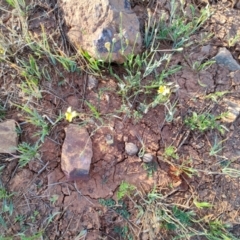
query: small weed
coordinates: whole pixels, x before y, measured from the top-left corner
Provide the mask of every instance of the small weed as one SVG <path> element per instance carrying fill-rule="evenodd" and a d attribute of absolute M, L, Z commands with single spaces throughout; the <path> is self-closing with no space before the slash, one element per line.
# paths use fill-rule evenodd
<path fill-rule="evenodd" d="M 127 195 L 129 195 L 134 189 L 135 191 L 135 186 L 132 185 L 128 183 L 123 181 L 120 185 L 117 192 L 117 199 L 120 200 Z"/>
<path fill-rule="evenodd" d="M 78 53 L 78 54 L 80 57 L 82 61 L 82 66 L 87 65 L 87 67 L 86 69 L 90 71 L 90 74 L 99 75 L 101 75 L 101 70 L 104 66 L 104 61 L 100 60 L 97 60 L 93 58 L 85 51 L 80 50 Z"/>
<path fill-rule="evenodd" d="M 22 227 L 23 223 L 25 220 L 26 219 L 24 215 L 17 215 L 14 219 L 15 221 L 16 222 L 14 223 L 19 222 Z"/>
<path fill-rule="evenodd" d="M 221 239 L 228 240 L 237 240 L 237 238 L 232 235 L 227 229 L 227 225 L 222 223 L 221 221 L 217 220 L 216 220 L 208 223 L 208 227 L 209 229 L 206 235 L 207 239 L 210 240 L 217 240 Z"/>
<path fill-rule="evenodd" d="M 94 117 L 99 120 L 101 116 L 100 113 L 95 106 L 90 103 L 86 101 L 84 102 L 86 103 L 88 107 L 91 111 Z"/>
<path fill-rule="evenodd" d="M 38 151 L 39 147 L 38 144 L 32 145 L 29 144 L 25 142 L 23 142 L 18 145 L 17 150 L 18 151 L 20 155 L 19 156 L 19 166 L 22 167 L 23 167 L 29 163 L 33 159 L 38 157 Z"/>
<path fill-rule="evenodd" d="M 222 173 L 229 176 L 233 178 L 239 178 L 240 176 L 240 170 L 232 168 L 230 168 L 227 166 L 222 169 Z"/>
<path fill-rule="evenodd" d="M 36 222 L 37 217 L 41 214 L 39 212 L 35 210 L 31 216 L 30 217 L 31 221 L 32 219 L 32 223 Z"/>
<path fill-rule="evenodd" d="M 195 199 L 194 198 L 193 202 L 196 207 L 200 209 L 205 208 L 211 208 L 213 205 L 207 202 L 199 202 Z"/>
<path fill-rule="evenodd" d="M 9 194 L 5 188 L 4 187 L 0 187 L 0 200 L 5 199 L 7 199 L 11 198 L 14 194 L 14 193 Z"/>
<path fill-rule="evenodd" d="M 6 109 L 5 111 L 4 105 L 3 107 L 0 103 L 0 121 L 3 120 L 6 114 Z"/>
<path fill-rule="evenodd" d="M 50 202 L 53 206 L 54 205 L 58 199 L 59 196 L 57 195 L 53 195 L 52 197 L 51 195 Z"/>
<path fill-rule="evenodd" d="M 109 198 L 110 199 L 99 199 L 99 203 L 104 206 L 109 207 L 110 207 L 110 208 L 115 206 L 116 204 L 116 203 L 113 199 Z"/>
<path fill-rule="evenodd" d="M 126 204 L 121 200 L 120 199 L 116 205 L 116 202 L 112 199 L 99 199 L 99 203 L 103 205 L 104 206 L 105 206 L 110 209 L 113 210 L 121 216 L 126 219 L 129 219 L 130 215 L 130 213 L 128 212 Z"/>
<path fill-rule="evenodd" d="M 212 130 L 216 129 L 217 130 L 222 134 L 224 134 L 225 130 L 225 128 L 216 121 L 220 120 L 222 117 L 222 115 L 216 116 L 213 115 L 209 113 L 196 114 L 198 113 L 194 112 L 193 112 L 191 117 L 189 117 L 185 118 L 184 123 L 192 130 L 199 130 L 200 132 L 204 132 L 208 130 Z"/>
<path fill-rule="evenodd" d="M 13 204 L 11 200 L 9 201 L 6 200 L 8 199 L 3 199 L 2 206 L 2 213 L 6 213 L 10 215 L 10 217 L 13 213 L 14 208 Z"/>
<path fill-rule="evenodd" d="M 79 71 L 78 67 L 77 69 L 77 65 L 76 61 L 72 60 L 68 57 L 66 56 L 62 56 L 59 55 L 55 56 L 56 60 L 60 63 L 67 72 L 74 72 L 78 70 Z"/>
<path fill-rule="evenodd" d="M 193 18 L 189 21 L 184 10 L 182 10 L 182 15 L 179 10 L 180 8 L 181 10 L 183 3 L 184 2 L 182 2 L 178 4 L 175 0 L 171 0 L 170 3 L 171 7 L 170 16 L 169 22 L 165 20 L 164 15 L 162 18 L 159 25 L 157 34 L 156 39 L 160 40 L 171 41 L 172 41 L 174 50 L 175 49 L 184 46 L 189 40 L 190 36 L 198 30 L 206 21 L 210 16 L 210 10 L 208 6 L 207 7 L 202 9 L 199 14 L 197 12 L 193 5 L 190 5 L 191 13 Z"/>
<path fill-rule="evenodd" d="M 178 159 L 179 157 L 177 153 L 175 152 L 177 151 L 176 147 L 172 146 L 169 146 L 165 148 L 164 151 L 163 155 L 165 158 L 169 158 Z"/>
<path fill-rule="evenodd" d="M 14 2 L 16 1 L 12 0 L 5 0 L 11 7 L 15 7 L 15 3 Z"/>
<path fill-rule="evenodd" d="M 215 60 L 208 60 L 208 61 L 201 63 L 203 62 L 198 61 L 194 62 L 192 67 L 193 69 L 194 70 L 198 72 L 205 70 L 206 70 L 210 67 L 215 63 Z"/>
<path fill-rule="evenodd" d="M 198 170 L 197 170 L 193 168 L 188 166 L 188 162 L 186 162 L 184 161 L 179 167 L 182 172 L 186 174 L 190 179 L 191 177 L 192 179 L 193 175 L 197 175 L 198 174 Z"/>
<path fill-rule="evenodd" d="M 62 213 L 60 212 L 55 212 L 51 214 L 43 221 L 46 221 L 47 223 L 45 227 L 46 229 L 48 225 L 53 222 L 55 217 L 60 214 Z"/>
<path fill-rule="evenodd" d="M 21 75 L 29 79 L 32 78 L 37 78 L 39 81 L 42 77 L 41 73 L 40 68 L 37 64 L 37 62 L 33 56 L 31 54 L 29 57 L 29 61 L 25 61 L 18 59 L 18 62 L 19 60 L 21 66 L 24 70 L 22 71 Z"/>
<path fill-rule="evenodd" d="M 1 183 L 0 186 L 0 197 L 1 203 L 0 220 L 0 225 L 4 228 L 6 229 L 8 227 L 6 221 L 6 216 L 12 216 L 14 209 L 13 202 L 12 204 L 12 199 L 11 199 L 14 194 L 15 193 L 8 193 L 7 191 Z"/>
<path fill-rule="evenodd" d="M 223 150 L 223 149 L 222 145 L 225 140 L 221 141 L 218 141 L 217 137 L 216 139 L 215 137 L 213 146 L 211 146 L 209 153 L 210 156 L 217 156 L 218 153 Z"/>
<path fill-rule="evenodd" d="M 229 38 L 228 41 L 228 47 L 234 47 L 237 42 L 239 42 L 240 38 L 240 34 L 239 33 L 233 37 Z"/>
<path fill-rule="evenodd" d="M 175 206 L 173 206 L 172 211 L 174 217 L 178 220 L 179 220 L 180 223 L 186 226 L 190 226 L 192 223 L 192 217 L 196 215 L 195 214 L 193 211 L 184 211 Z"/>
<path fill-rule="evenodd" d="M 173 104 L 169 101 L 164 104 L 165 108 L 165 118 L 166 122 L 172 122 L 174 119 L 174 115 L 176 111 L 176 108 L 177 102 L 176 100 Z"/>
<path fill-rule="evenodd" d="M 39 88 L 39 81 L 35 78 L 26 78 L 24 82 L 23 80 L 20 86 L 21 89 L 23 93 L 27 95 L 27 96 L 34 97 L 38 99 L 42 98 L 41 91 Z"/>
<path fill-rule="evenodd" d="M 220 91 L 213 93 L 209 94 L 204 98 L 206 99 L 210 99 L 215 102 L 217 102 L 219 98 L 220 98 L 229 92 L 227 91 Z"/>
<path fill-rule="evenodd" d="M 143 167 L 146 171 L 148 175 L 148 177 L 152 177 L 153 175 L 157 170 L 158 166 L 156 162 L 154 161 L 152 161 L 148 163 L 144 163 Z"/>
<path fill-rule="evenodd" d="M 116 233 L 122 238 L 126 240 L 133 240 L 133 238 L 131 234 L 129 232 L 129 228 L 126 226 L 123 227 L 119 226 L 115 226 L 114 228 L 114 232 Z"/>
<path fill-rule="evenodd" d="M 36 110 L 36 109 L 31 110 L 29 107 L 25 106 L 23 107 L 19 106 L 22 110 L 28 114 L 28 116 L 26 118 L 27 122 L 28 122 L 37 127 L 40 129 L 38 132 L 36 132 L 35 136 L 40 136 L 40 138 L 39 140 L 43 143 L 45 138 L 49 133 L 49 127 L 45 120 L 43 118 Z"/>
<path fill-rule="evenodd" d="M 159 76 L 154 79 L 154 81 L 151 81 L 149 85 L 145 85 L 142 83 L 144 79 L 152 74 L 154 75 L 155 71 L 161 66 L 165 63 L 167 65 L 171 58 L 171 54 L 164 54 L 160 59 L 156 60 L 155 58 L 156 52 L 150 50 L 142 54 L 135 57 L 129 56 L 124 64 L 125 69 L 127 74 L 123 75 L 123 79 L 116 74 L 112 73 L 116 78 L 120 82 L 118 83 L 119 89 L 118 94 L 122 97 L 123 103 L 131 109 L 136 98 L 141 94 L 145 95 L 150 94 L 157 89 L 157 93 L 155 98 L 153 98 L 152 102 L 145 104 L 141 102 L 139 105 L 139 109 L 142 113 L 146 114 L 148 112 L 149 108 L 153 108 L 160 104 L 168 102 L 174 87 L 173 88 L 172 83 L 166 83 L 162 80 L 165 78 L 179 70 L 179 67 L 171 68 L 167 68 L 167 70 L 163 70 Z"/>

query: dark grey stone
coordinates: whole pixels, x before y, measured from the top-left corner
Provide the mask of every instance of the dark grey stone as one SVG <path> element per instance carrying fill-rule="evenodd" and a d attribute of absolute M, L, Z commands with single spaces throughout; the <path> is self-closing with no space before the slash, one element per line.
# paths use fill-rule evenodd
<path fill-rule="evenodd" d="M 231 71 L 235 71 L 240 70 L 240 66 L 237 61 L 233 58 L 230 52 L 225 48 L 220 48 L 219 52 L 218 53 L 215 57 L 216 63 L 220 65 L 222 65 L 226 67 Z"/>

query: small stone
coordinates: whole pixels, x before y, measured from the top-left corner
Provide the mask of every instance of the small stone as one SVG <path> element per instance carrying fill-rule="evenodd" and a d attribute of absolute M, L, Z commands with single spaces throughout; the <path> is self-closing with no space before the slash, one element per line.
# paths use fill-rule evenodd
<path fill-rule="evenodd" d="M 128 140 L 128 136 L 124 136 L 123 139 L 124 142 L 127 142 Z"/>
<path fill-rule="evenodd" d="M 197 149 L 199 149 L 203 148 L 205 144 L 204 141 L 200 141 L 196 143 L 194 142 L 193 141 L 192 146 Z"/>
<path fill-rule="evenodd" d="M 77 108 L 79 105 L 79 98 L 76 96 L 68 96 L 70 97 L 66 97 L 68 98 L 66 99 L 70 107 L 71 106 Z"/>
<path fill-rule="evenodd" d="M 142 160 L 144 161 L 142 162 L 148 163 L 152 161 L 153 160 L 153 156 L 149 153 L 145 153 L 147 154 L 144 154 Z"/>
<path fill-rule="evenodd" d="M 92 146 L 92 142 L 90 137 L 86 129 L 77 125 L 71 124 L 65 129 L 66 135 L 63 145 L 62 150 L 61 162 L 61 166 L 62 170 L 65 174 L 70 180 L 75 180 L 80 179 L 87 176 L 89 173 L 91 161 L 93 155 Z"/>
<path fill-rule="evenodd" d="M 15 121 L 13 120 L 7 120 L 7 121 L 0 123 L 0 153 L 6 153 L 10 154 L 12 153 L 16 153 L 17 143 L 18 138 L 17 133 L 15 129 L 16 128 Z"/>
<path fill-rule="evenodd" d="M 96 89 L 98 86 L 99 81 L 92 75 L 89 75 L 88 77 L 88 81 L 87 85 L 89 90 Z"/>
<path fill-rule="evenodd" d="M 92 229 L 93 227 L 93 226 L 90 222 L 87 226 L 87 229 Z"/>
<path fill-rule="evenodd" d="M 39 162 L 41 161 L 30 161 L 28 165 L 30 170 L 36 173 L 38 173 L 43 167 L 41 163 Z"/>
<path fill-rule="evenodd" d="M 126 153 L 130 156 L 136 155 L 138 151 L 138 147 L 133 143 L 129 142 L 130 143 L 125 143 L 125 149 Z"/>
<path fill-rule="evenodd" d="M 227 116 L 225 116 L 221 119 L 225 122 L 231 123 L 235 121 L 239 115 L 240 113 L 240 105 L 237 101 L 235 102 L 232 100 L 231 100 L 224 98 L 223 100 L 224 102 L 227 106 L 228 112 Z"/>
<path fill-rule="evenodd" d="M 230 52 L 225 48 L 220 48 L 219 52 L 218 53 L 215 57 L 215 59 L 217 63 L 217 64 L 222 65 L 226 67 L 231 71 L 235 71 L 240 70 L 240 66 L 237 62 L 232 56 Z"/>
<path fill-rule="evenodd" d="M 113 145 L 114 141 L 114 139 L 112 135 L 108 134 L 105 136 L 106 143 L 109 145 Z"/>

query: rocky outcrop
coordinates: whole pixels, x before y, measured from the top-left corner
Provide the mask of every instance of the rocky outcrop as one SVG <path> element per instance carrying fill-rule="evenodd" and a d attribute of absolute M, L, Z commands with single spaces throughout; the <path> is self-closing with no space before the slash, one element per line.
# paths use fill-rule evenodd
<path fill-rule="evenodd" d="M 110 62 L 122 63 L 126 60 L 126 56 L 130 54 L 138 54 L 141 50 L 141 37 L 139 29 L 139 22 L 136 15 L 132 10 L 128 0 L 60 0 L 59 6 L 62 10 L 66 26 L 67 35 L 69 39 L 76 48 L 88 52 L 92 58 L 99 59 Z"/>

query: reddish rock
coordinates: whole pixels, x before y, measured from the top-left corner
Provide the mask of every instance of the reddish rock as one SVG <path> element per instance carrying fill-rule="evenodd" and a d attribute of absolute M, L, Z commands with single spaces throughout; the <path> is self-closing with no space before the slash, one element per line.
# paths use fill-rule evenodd
<path fill-rule="evenodd" d="M 128 0 L 121 1 L 117 0 L 59 0 L 59 6 L 62 10 L 64 19 L 67 27 L 67 35 L 72 44 L 78 49 L 81 49 L 89 53 L 93 58 L 103 60 L 109 62 L 113 62 L 122 63 L 126 60 L 126 56 L 132 54 L 137 54 L 141 52 L 142 41 L 140 31 L 140 25 L 136 14 L 132 11 L 130 3 Z"/>
<path fill-rule="evenodd" d="M 69 179 L 74 180 L 80 179 L 84 177 L 88 176 L 92 157 L 93 155 L 92 146 L 92 142 L 86 129 L 77 125 L 71 124 L 65 129 L 66 135 L 62 149 L 61 163 L 61 167 L 63 171 Z"/>
<path fill-rule="evenodd" d="M 13 120 L 10 120 L 0 123 L 0 153 L 14 153 L 16 152 L 17 142 L 18 137 L 15 128 L 16 128 L 15 121 Z"/>

